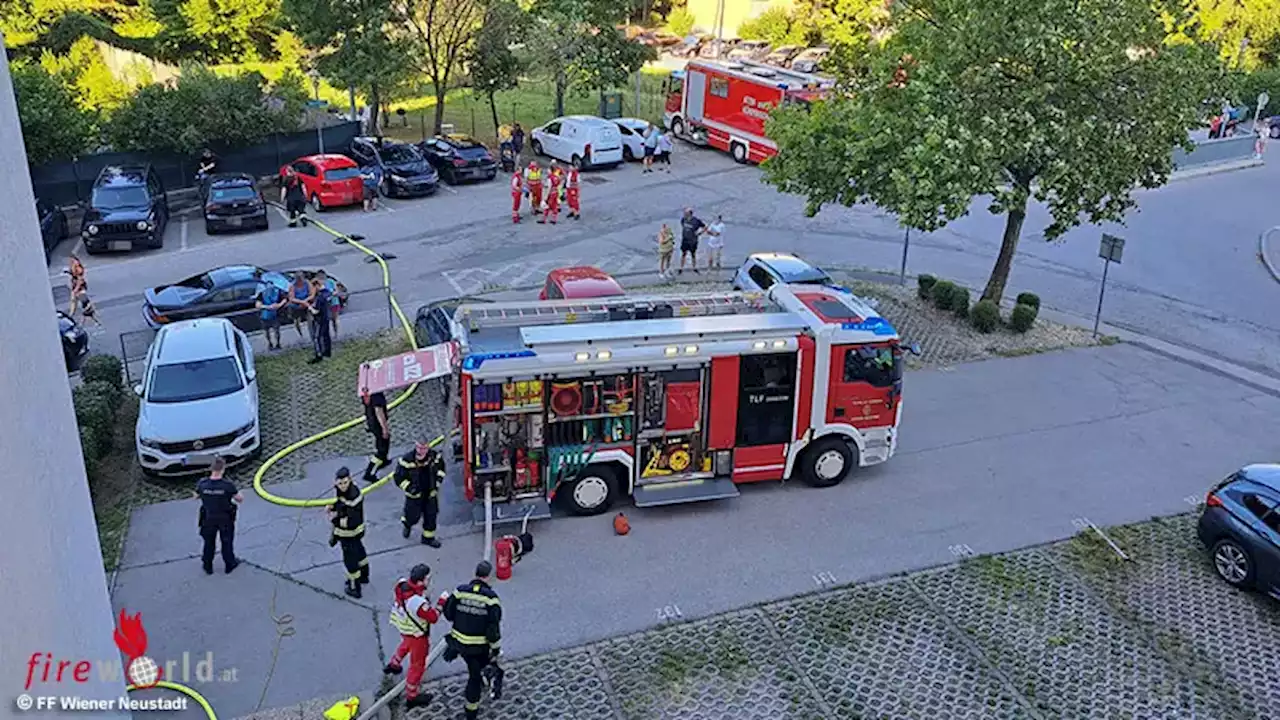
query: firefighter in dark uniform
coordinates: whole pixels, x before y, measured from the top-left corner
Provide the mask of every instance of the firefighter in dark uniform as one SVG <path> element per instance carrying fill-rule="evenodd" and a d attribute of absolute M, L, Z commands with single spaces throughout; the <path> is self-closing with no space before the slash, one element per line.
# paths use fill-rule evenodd
<path fill-rule="evenodd" d="M 234 535 L 237 504 L 243 502 L 243 496 L 231 482 L 223 478 L 225 460 L 221 457 L 214 457 L 209 478 L 203 479 L 197 484 L 196 492 L 201 501 L 198 524 L 203 542 L 202 565 L 206 574 L 213 574 L 213 563 L 216 541 L 220 539 L 225 572 L 230 574 L 240 562 L 234 555 Z"/>
<path fill-rule="evenodd" d="M 340 544 L 346 575 L 345 593 L 352 598 L 361 598 L 361 585 L 369 583 L 369 570 L 367 554 L 362 541 L 365 530 L 364 522 L 363 495 L 353 482 L 348 468 L 342 467 L 337 471 L 335 481 L 336 498 L 334 504 L 327 509 L 333 528 L 330 542 L 331 546 Z"/>
<path fill-rule="evenodd" d="M 482 689 L 487 679 L 492 678 L 492 696 L 494 700 L 501 700 L 504 672 L 496 663 L 500 653 L 501 632 L 500 628 L 502 612 L 499 598 L 488 582 L 493 567 L 486 561 L 481 561 L 476 568 L 476 575 L 473 580 L 460 586 L 449 595 L 445 603 L 443 613 L 446 619 L 452 623 L 452 628 L 446 639 L 445 659 L 450 662 L 460 655 L 467 665 L 468 679 L 465 689 L 465 717 L 469 720 L 477 718 Z"/>
<path fill-rule="evenodd" d="M 439 490 L 446 473 L 443 459 L 440 453 L 432 449 L 428 440 L 419 439 L 413 449 L 399 459 L 395 472 L 395 481 L 405 494 L 402 518 L 402 536 L 407 539 L 420 518 L 423 524 L 421 543 L 439 549 L 442 543 L 436 538 L 437 521 L 439 506 Z"/>
<path fill-rule="evenodd" d="M 367 387 L 361 389 L 361 398 L 365 413 L 366 430 L 373 435 L 375 442 L 375 452 L 370 457 L 363 475 L 364 482 L 371 483 L 377 480 L 376 473 L 391 463 L 389 458 L 391 435 L 387 410 L 387 401 L 385 395 L 381 392 L 370 393 Z"/>

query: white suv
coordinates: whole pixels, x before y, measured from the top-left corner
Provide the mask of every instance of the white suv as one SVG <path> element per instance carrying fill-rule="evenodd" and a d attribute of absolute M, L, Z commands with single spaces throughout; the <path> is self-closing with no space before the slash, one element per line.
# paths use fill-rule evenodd
<path fill-rule="evenodd" d="M 258 390 L 253 352 L 247 337 L 224 318 L 207 318 L 168 324 L 159 330 L 149 350 L 143 382 L 133 388 L 142 400 L 136 428 L 137 457 L 144 472 L 157 475 L 181 475 L 206 471 L 215 456 L 221 456 L 231 465 L 255 455 L 260 447 L 258 416 Z"/>
<path fill-rule="evenodd" d="M 579 168 L 614 166 L 623 163 L 623 146 L 621 134 L 617 125 L 600 117 L 577 115 L 558 118 L 531 131 L 531 147 L 536 154 L 548 156 L 571 164 Z"/>

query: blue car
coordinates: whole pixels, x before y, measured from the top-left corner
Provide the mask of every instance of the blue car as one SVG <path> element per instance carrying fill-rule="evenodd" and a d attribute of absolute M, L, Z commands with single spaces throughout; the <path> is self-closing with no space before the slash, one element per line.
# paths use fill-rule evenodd
<path fill-rule="evenodd" d="M 1210 552 L 1214 567 L 1220 577 L 1230 585 L 1243 589 L 1255 588 L 1280 600 L 1280 464 L 1254 464 L 1237 471 L 1218 484 L 1208 493 L 1198 527 L 1199 538 Z"/>
<path fill-rule="evenodd" d="M 439 175 L 419 149 L 413 145 L 384 140 L 380 138 L 358 137 L 351 142 L 349 154 L 361 168 L 372 167 L 381 167 L 383 177 L 380 189 L 382 195 L 388 197 L 410 197 L 430 195 L 436 192 L 440 180 Z"/>

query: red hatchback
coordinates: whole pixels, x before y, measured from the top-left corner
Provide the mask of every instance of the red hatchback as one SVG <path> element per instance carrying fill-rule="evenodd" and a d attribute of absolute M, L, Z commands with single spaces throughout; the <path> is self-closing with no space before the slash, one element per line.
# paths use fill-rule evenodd
<path fill-rule="evenodd" d="M 363 203 L 363 182 L 358 165 L 351 159 L 343 155 L 330 154 L 304 156 L 280 169 L 281 182 L 291 168 L 302 181 L 307 200 L 317 212 L 332 207 Z"/>
<path fill-rule="evenodd" d="M 613 277 L 597 268 L 589 266 L 557 268 L 549 272 L 544 286 L 539 296 L 539 300 L 584 299 L 611 297 L 625 295 L 625 291 Z"/>

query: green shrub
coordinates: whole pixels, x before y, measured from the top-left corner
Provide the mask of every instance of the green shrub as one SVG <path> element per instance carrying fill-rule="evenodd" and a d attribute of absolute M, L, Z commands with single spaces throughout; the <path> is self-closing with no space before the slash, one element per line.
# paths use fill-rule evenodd
<path fill-rule="evenodd" d="M 958 317 L 963 319 L 969 315 L 971 299 L 970 292 L 967 288 L 956 286 L 952 293 L 951 304 L 950 302 L 951 310 Z"/>
<path fill-rule="evenodd" d="M 81 377 L 86 384 L 97 382 L 104 382 L 110 384 L 118 392 L 123 390 L 123 377 L 121 361 L 115 356 L 106 354 L 94 354 L 87 357 L 81 368 Z"/>
<path fill-rule="evenodd" d="M 1000 317 L 999 308 L 995 302 L 990 300 L 980 300 L 972 309 L 969 316 L 970 321 L 973 327 L 980 332 L 985 333 L 993 332 L 1000 323 Z"/>
<path fill-rule="evenodd" d="M 1038 314 L 1037 308 L 1031 305 L 1019 303 L 1014 308 L 1010 317 L 1010 326 L 1015 332 L 1024 333 L 1028 331 L 1034 324 Z"/>
<path fill-rule="evenodd" d="M 99 431 L 86 426 L 81 426 L 78 431 L 87 473 L 92 474 L 98 462 L 106 455 L 110 448 L 109 438 L 103 436 Z"/>
<path fill-rule="evenodd" d="M 954 292 L 958 288 L 955 284 L 947 280 L 939 280 L 934 284 L 930 293 L 930 297 L 935 307 L 945 311 L 951 309 L 951 304 Z"/>
<path fill-rule="evenodd" d="M 670 32 L 683 38 L 691 32 L 696 21 L 696 19 L 692 12 L 684 8 L 678 8 L 671 11 L 667 19 L 667 27 Z"/>
<path fill-rule="evenodd" d="M 1016 299 L 1016 304 L 1021 305 L 1028 305 L 1038 311 L 1040 308 L 1040 299 L 1038 295 L 1028 292 L 1022 292 L 1024 293 L 1019 293 Z"/>
<path fill-rule="evenodd" d="M 84 381 L 81 392 L 97 397 L 104 398 L 109 409 L 110 420 L 114 423 L 122 394 L 122 388 L 118 384 L 102 380 Z"/>
<path fill-rule="evenodd" d="M 115 431 L 116 408 L 121 392 L 107 381 L 97 381 L 84 384 L 73 391 L 73 405 L 77 422 L 80 429 L 82 443 L 86 456 L 96 460 L 110 452 Z"/>
<path fill-rule="evenodd" d="M 920 274 L 917 279 L 917 289 L 918 297 L 923 300 L 930 300 L 930 295 L 933 288 L 937 282 L 936 276 L 929 274 Z"/>

